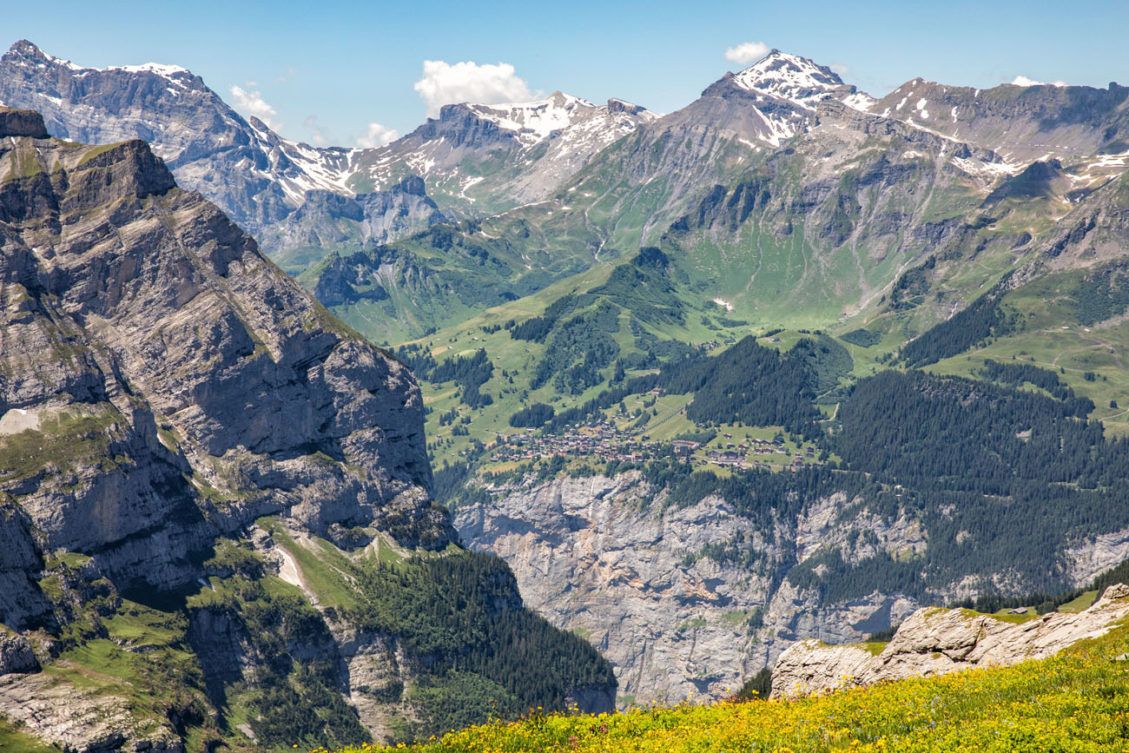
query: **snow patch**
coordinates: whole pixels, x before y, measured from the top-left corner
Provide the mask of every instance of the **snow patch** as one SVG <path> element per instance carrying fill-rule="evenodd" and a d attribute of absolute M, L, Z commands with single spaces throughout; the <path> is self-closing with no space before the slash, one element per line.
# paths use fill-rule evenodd
<path fill-rule="evenodd" d="M 539 101 L 523 103 L 509 103 L 493 105 L 470 105 L 471 109 L 485 119 L 492 121 L 502 128 L 519 133 L 534 142 L 538 142 L 578 121 L 583 116 L 599 108 L 594 104 L 581 98 L 558 92 L 547 99 Z"/>
<path fill-rule="evenodd" d="M 993 162 L 988 162 L 971 158 L 952 157 L 951 163 L 968 174 L 995 178 L 1007 175 L 1014 175 L 1021 171 L 1022 166 L 1009 163 L 1005 161 Z"/>
<path fill-rule="evenodd" d="M 171 77 L 183 74 L 192 75 L 189 70 L 181 66 L 150 62 L 138 65 L 113 67 L 100 70 L 118 70 L 126 72 L 135 73 L 145 72 L 152 73 L 165 77 Z"/>
<path fill-rule="evenodd" d="M 843 98 L 842 101 L 845 105 L 857 111 L 869 113 L 873 107 L 877 102 L 877 100 L 864 92 L 856 92 Z"/>

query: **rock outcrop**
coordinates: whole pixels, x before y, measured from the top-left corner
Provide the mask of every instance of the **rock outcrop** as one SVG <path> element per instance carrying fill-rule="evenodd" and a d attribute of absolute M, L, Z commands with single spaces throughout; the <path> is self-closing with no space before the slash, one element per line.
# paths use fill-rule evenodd
<path fill-rule="evenodd" d="M 14 109 L 0 106 L 0 138 L 13 137 L 27 137 L 40 139 L 48 138 L 46 127 L 41 116 L 36 111 Z"/>
<path fill-rule="evenodd" d="M 81 688 L 42 672 L 23 676 L 8 675 L 0 677 L 0 709 L 9 720 L 19 724 L 39 738 L 63 750 L 81 753 L 107 753 L 120 750 L 149 751 L 153 753 L 185 753 L 185 745 L 167 722 L 153 723 L 132 713 L 126 699 L 89 687 Z"/>
<path fill-rule="evenodd" d="M 42 546 L 91 553 L 112 572 L 153 581 L 184 580 L 155 566 L 143 541 L 165 536 L 165 558 L 180 558 L 204 531 L 230 529 L 269 511 L 287 511 L 314 530 L 373 523 L 411 544 L 443 545 L 450 536 L 442 515 L 426 498 L 430 472 L 424 448 L 421 396 L 405 366 L 348 334 L 329 315 L 261 257 L 253 241 L 201 196 L 178 190 L 170 173 L 142 141 L 93 148 L 25 137 L 0 147 L 0 245 L 6 307 L 0 378 L 0 416 L 16 410 L 36 416 L 39 428 L 8 434 L 0 442 L 13 461 L 5 469 L 1 487 L 14 497 L 42 537 Z"/>
<path fill-rule="evenodd" d="M 988 615 L 961 609 L 924 608 L 913 613 L 899 628 L 887 645 L 829 645 L 809 640 L 798 642 L 781 655 L 773 671 L 772 695 L 788 697 L 916 676 L 932 676 L 977 667 L 1010 665 L 1024 660 L 1046 658 L 1079 641 L 1103 635 L 1129 616 L 1129 586 L 1117 585 L 1108 588 L 1094 605 L 1079 613 L 1051 613 L 1028 619 L 1015 615 Z"/>
<path fill-rule="evenodd" d="M 28 673 L 38 671 L 41 667 L 30 643 L 25 637 L 18 635 L 0 636 L 0 675 L 21 673 Z"/>

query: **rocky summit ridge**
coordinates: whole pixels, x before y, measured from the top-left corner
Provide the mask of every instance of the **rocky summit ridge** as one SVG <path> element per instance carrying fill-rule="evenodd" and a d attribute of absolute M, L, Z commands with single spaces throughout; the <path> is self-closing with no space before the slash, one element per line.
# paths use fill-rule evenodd
<path fill-rule="evenodd" d="M 1020 614 L 982 614 L 963 609 L 922 608 L 905 619 L 887 644 L 829 645 L 813 640 L 799 641 L 783 652 L 772 673 L 772 695 L 789 697 L 920 676 L 934 676 L 976 667 L 1005 666 L 1031 659 L 1045 659 L 1080 641 L 1101 636 L 1121 624 L 1129 613 L 1129 586 L 1119 584 L 1107 588 L 1098 601 L 1080 613 L 1051 612 L 1037 617 Z"/>

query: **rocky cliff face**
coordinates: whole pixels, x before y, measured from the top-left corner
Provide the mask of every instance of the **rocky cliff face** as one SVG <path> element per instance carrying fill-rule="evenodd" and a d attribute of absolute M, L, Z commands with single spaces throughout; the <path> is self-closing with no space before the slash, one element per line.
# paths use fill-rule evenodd
<path fill-rule="evenodd" d="M 804 681 L 816 690 L 844 674 L 881 680 L 894 672 L 936 671 L 1051 650 L 1129 614 L 1129 592 L 1111 592 L 1089 616 L 1057 615 L 1016 626 L 991 616 L 966 620 L 960 610 L 919 610 L 925 604 L 945 604 L 974 596 L 987 588 L 1016 589 L 1007 570 L 978 571 L 968 562 L 941 572 L 930 562 L 930 547 L 948 523 L 907 498 L 904 503 L 873 488 L 834 484 L 811 492 L 802 479 L 794 485 L 741 487 L 682 502 L 635 470 L 608 477 L 599 475 L 541 481 L 531 478 L 486 487 L 457 506 L 454 522 L 470 546 L 497 554 L 511 565 L 527 603 L 559 626 L 583 635 L 613 662 L 619 682 L 620 704 L 718 699 L 732 693 L 762 668 L 776 666 L 782 689 Z M 1090 549 L 1076 583 L 1119 563 L 1124 556 L 1118 540 L 1101 550 Z M 864 647 L 825 644 L 856 644 L 901 623 L 902 631 L 877 660 Z M 961 630 L 962 652 L 932 657 L 932 635 Z M 901 579 L 881 577 L 898 569 L 907 562 L 931 578 L 927 589 L 908 584 L 919 575 Z M 1076 556 L 1065 540 L 1057 543 L 1064 567 Z M 831 570 L 847 576 L 832 587 L 823 579 Z"/>
<path fill-rule="evenodd" d="M 459 506 L 454 517 L 461 536 L 471 546 L 500 555 L 512 567 L 527 603 L 557 625 L 582 634 L 615 665 L 622 702 L 674 702 L 720 698 L 739 689 L 742 680 L 769 663 L 794 640 L 815 636 L 839 640 L 857 640 L 911 613 L 917 603 L 896 594 L 876 594 L 829 604 L 812 592 L 792 586 L 785 577 L 790 566 L 830 547 L 841 547 L 854 562 L 869 559 L 880 551 L 908 554 L 925 546 L 921 527 L 908 516 L 890 522 L 859 508 L 852 512 L 844 496 L 816 500 L 792 520 L 778 519 L 770 530 L 758 529 L 721 497 L 709 496 L 690 506 L 672 505 L 665 492 L 653 488 L 635 471 L 612 477 L 567 478 L 495 489 L 493 502 Z M 725 551 L 741 551 L 739 557 L 726 557 Z"/>
<path fill-rule="evenodd" d="M 209 522 L 223 528 L 269 510 L 290 511 L 321 532 L 336 524 L 399 521 L 394 527 L 405 542 L 443 544 L 442 517 L 429 506 L 424 490 L 430 478 L 423 442 L 420 392 L 404 366 L 344 333 L 319 306 L 271 269 L 247 236 L 200 196 L 178 190 L 170 173 L 141 141 L 90 148 L 51 140 L 20 139 L 7 142 L 2 159 L 7 178 L 0 189 L 6 313 L 0 398 L 2 413 L 17 411 L 36 426 L 4 437 L 8 452 L 20 463 L 3 480 L 51 547 L 94 552 L 116 562 L 107 548 L 136 546 L 136 538 L 179 522 L 183 531 Z M 59 468 L 50 450 L 69 461 L 80 450 L 122 458 L 114 467 Z M 131 499 L 133 510 L 114 500 Z"/>
<path fill-rule="evenodd" d="M 406 366 L 352 334 L 260 254 L 255 242 L 201 195 L 179 189 L 169 171 L 141 140 L 92 147 L 47 137 L 43 121 L 35 112 L 0 109 L 0 625 L 0 714 L 48 742 L 78 751 L 132 749 L 181 750 L 189 727 L 254 739 L 264 711 L 243 731 L 217 728 L 231 682 L 264 683 L 305 667 L 295 681 L 315 690 L 345 739 L 390 734 L 392 722 L 428 705 L 399 698 L 416 671 L 396 659 L 397 638 L 375 629 L 359 632 L 338 610 L 355 582 L 349 553 L 377 541 L 403 559 L 415 548 L 441 549 L 455 539 L 447 514 L 431 502 L 420 390 Z M 397 699 L 383 698 L 377 713 L 362 701 L 378 672 L 392 673 Z M 327 574 L 340 581 L 335 600 L 309 585 Z M 273 535 L 298 542 L 288 558 L 279 556 Z M 507 610 L 522 611 L 520 597 L 510 588 Z M 277 590 L 288 578 L 305 598 Z M 271 535 L 251 525 L 271 515 Z M 385 669 L 366 667 L 373 656 Z"/>
<path fill-rule="evenodd" d="M 916 611 L 901 625 L 888 644 L 868 646 L 829 645 L 816 641 L 800 641 L 781 654 L 773 672 L 772 695 L 787 697 L 913 677 L 938 675 L 976 667 L 1010 665 L 1029 659 L 1046 658 L 1079 641 L 1103 635 L 1123 621 L 1129 613 L 1129 586 L 1117 585 L 1109 588 L 1093 606 L 1078 614 L 1051 613 L 1036 617 L 1016 619 L 1013 615 L 986 615 L 964 610 L 929 608 Z"/>
<path fill-rule="evenodd" d="M 985 90 L 941 84 L 918 78 L 906 83 L 874 104 L 872 111 L 960 141 L 996 150 L 1010 161 L 1020 164 L 1051 157 L 1073 162 L 1098 154 L 1119 154 L 1129 150 L 1129 88 L 1112 83 L 1105 89 L 1047 84 L 1033 85 L 1004 85 Z"/>

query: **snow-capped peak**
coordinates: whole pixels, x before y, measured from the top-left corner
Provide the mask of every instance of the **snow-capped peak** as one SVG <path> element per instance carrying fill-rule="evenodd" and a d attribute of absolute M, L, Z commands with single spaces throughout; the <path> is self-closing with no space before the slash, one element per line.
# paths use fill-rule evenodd
<path fill-rule="evenodd" d="M 584 99 L 557 91 L 545 99 L 531 102 L 484 105 L 468 105 L 478 116 L 496 123 L 499 127 L 520 133 L 527 140 L 534 142 L 541 141 L 552 134 L 590 116 L 599 107 Z"/>
<path fill-rule="evenodd" d="M 774 49 L 765 57 L 736 74 L 733 82 L 745 89 L 787 100 L 807 109 L 814 109 L 820 101 L 833 98 L 842 101 L 850 107 L 865 111 L 874 100 L 843 81 L 834 71 L 809 59 Z"/>
<path fill-rule="evenodd" d="M 47 53 L 28 40 L 19 40 L 13 44 L 5 57 L 15 57 L 34 65 L 44 67 L 48 65 L 59 66 L 75 71 L 83 70 L 81 67 L 68 60 L 61 59 Z"/>
<path fill-rule="evenodd" d="M 80 77 L 95 73 L 118 71 L 129 73 L 149 73 L 157 75 L 179 86 L 185 86 L 184 78 L 194 78 L 190 70 L 180 66 L 150 62 L 137 65 L 117 66 L 102 68 L 81 66 L 71 61 L 56 57 L 44 51 L 28 40 L 21 40 L 12 45 L 6 57 L 11 56 L 20 60 L 26 65 L 43 68 L 53 66 L 65 68 L 74 75 Z"/>

